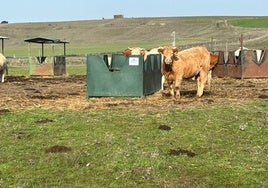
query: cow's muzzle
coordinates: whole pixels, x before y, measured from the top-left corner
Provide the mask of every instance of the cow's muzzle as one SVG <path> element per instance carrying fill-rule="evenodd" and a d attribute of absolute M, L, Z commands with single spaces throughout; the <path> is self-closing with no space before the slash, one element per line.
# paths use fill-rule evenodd
<path fill-rule="evenodd" d="M 166 58 L 165 61 L 166 64 L 172 64 L 172 62 L 173 62 L 171 58 Z"/>

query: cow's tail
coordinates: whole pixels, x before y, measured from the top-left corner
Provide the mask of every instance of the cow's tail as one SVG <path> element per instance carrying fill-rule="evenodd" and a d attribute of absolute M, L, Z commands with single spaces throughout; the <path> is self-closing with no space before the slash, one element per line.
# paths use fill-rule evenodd
<path fill-rule="evenodd" d="M 7 61 L 5 67 L 6 71 L 6 75 L 8 75 L 8 65 L 7 67 L 8 62 Z"/>
<path fill-rule="evenodd" d="M 8 65 L 7 67 L 8 62 L 6 61 L 3 63 L 2 70 L 5 75 L 8 75 Z"/>

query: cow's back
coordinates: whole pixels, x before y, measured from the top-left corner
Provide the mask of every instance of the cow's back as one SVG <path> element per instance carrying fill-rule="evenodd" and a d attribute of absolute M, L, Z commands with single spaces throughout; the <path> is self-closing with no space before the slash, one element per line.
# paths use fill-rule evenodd
<path fill-rule="evenodd" d="M 174 72 L 178 72 L 178 74 L 182 74 L 184 78 L 189 78 L 194 76 L 200 73 L 200 71 L 207 71 L 208 73 L 210 66 L 210 54 L 205 47 L 195 47 L 189 49 L 178 52 L 177 56 L 178 58 L 178 60 L 174 62 L 173 68 Z"/>

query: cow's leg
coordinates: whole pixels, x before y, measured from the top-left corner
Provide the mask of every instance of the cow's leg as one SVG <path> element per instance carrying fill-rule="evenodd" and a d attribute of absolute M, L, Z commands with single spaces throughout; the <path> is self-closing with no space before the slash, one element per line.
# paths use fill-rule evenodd
<path fill-rule="evenodd" d="M 169 95 L 174 96 L 174 82 L 169 80 L 165 80 L 165 81 L 163 85 L 163 90 L 166 90 L 168 94 L 171 94 Z"/>
<path fill-rule="evenodd" d="M 4 78 L 5 76 L 3 72 L 4 71 L 0 71 L 1 79 L 2 84 L 4 82 Z"/>
<path fill-rule="evenodd" d="M 174 86 L 175 87 L 174 85 L 176 84 L 173 82 L 171 83 L 170 83 L 169 87 L 169 91 L 171 96 L 175 96 Z"/>
<path fill-rule="evenodd" d="M 204 72 L 200 72 L 200 74 L 197 80 L 198 89 L 197 90 L 197 96 L 200 97 L 203 95 L 204 87 L 206 82 L 208 78 L 208 74 L 207 74 Z"/>
<path fill-rule="evenodd" d="M 182 78 L 178 78 L 175 80 L 174 89 L 174 97 L 176 98 L 180 98 L 180 88 L 182 80 Z"/>
<path fill-rule="evenodd" d="M 163 74 L 161 80 L 161 90 L 164 90 L 165 86 L 164 84 L 166 84 L 165 78 Z"/>
<path fill-rule="evenodd" d="M 212 70 L 210 70 L 208 74 L 207 80 L 208 84 L 208 90 L 211 90 L 211 86 L 212 74 Z"/>

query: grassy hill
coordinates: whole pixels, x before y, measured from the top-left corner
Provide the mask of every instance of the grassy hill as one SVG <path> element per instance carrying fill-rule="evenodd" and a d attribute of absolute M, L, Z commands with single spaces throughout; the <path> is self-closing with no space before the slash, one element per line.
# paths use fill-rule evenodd
<path fill-rule="evenodd" d="M 129 46 L 140 46 L 146 48 L 151 48 L 171 44 L 172 40 L 171 34 L 174 30 L 176 33 L 176 45 L 183 48 L 193 45 L 204 44 L 210 45 L 213 38 L 213 50 L 225 50 L 226 42 L 231 43 L 230 48 L 237 48 L 239 45 L 239 38 L 242 33 L 245 41 L 245 46 L 255 48 L 265 48 L 268 44 L 268 17 L 160 17 L 158 18 L 134 18 L 114 19 L 56 22 L 26 23 L 18 23 L 0 24 L 0 35 L 11 38 L 5 42 L 5 51 L 7 56 L 27 56 L 28 52 L 28 44 L 23 41 L 26 39 L 40 36 L 45 37 L 59 38 L 71 42 L 67 46 L 67 54 L 82 54 L 93 53 L 114 52 L 121 51 Z M 32 53 L 39 53 L 40 45 L 31 45 Z M 62 49 L 61 45 L 55 45 L 55 51 L 61 53 Z M 48 53 L 52 53 L 49 46 Z M 247 23 L 251 23 L 251 25 L 247 27 Z M 255 28 L 253 23 L 257 23 Z"/>

